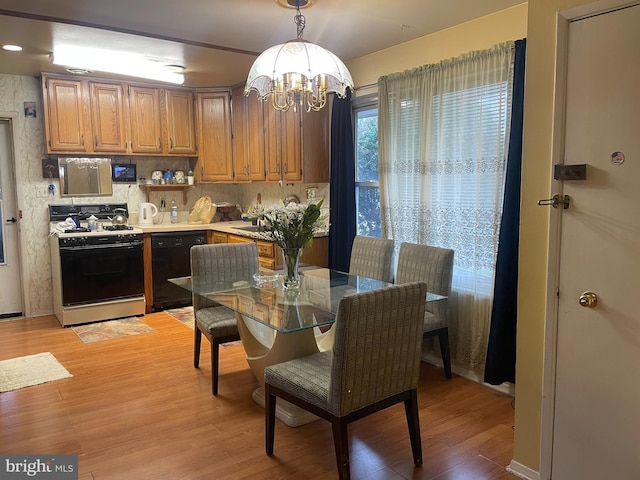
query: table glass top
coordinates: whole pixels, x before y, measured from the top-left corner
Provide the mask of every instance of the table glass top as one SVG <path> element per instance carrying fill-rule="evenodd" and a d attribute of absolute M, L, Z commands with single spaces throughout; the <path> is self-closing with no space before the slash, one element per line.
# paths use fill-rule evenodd
<path fill-rule="evenodd" d="M 344 296 L 386 287 L 392 284 L 376 280 L 327 269 L 313 267 L 300 272 L 301 286 L 298 291 L 283 290 L 281 278 L 276 277 L 268 278 L 252 278 L 215 279 L 208 275 L 193 277 L 182 277 L 169 279 L 169 281 L 196 294 L 201 295 L 272 328 L 280 332 L 286 333 L 314 327 L 326 328 L 334 322 L 340 299 Z M 430 302 L 445 299 L 445 297 L 429 293 L 426 301 Z"/>

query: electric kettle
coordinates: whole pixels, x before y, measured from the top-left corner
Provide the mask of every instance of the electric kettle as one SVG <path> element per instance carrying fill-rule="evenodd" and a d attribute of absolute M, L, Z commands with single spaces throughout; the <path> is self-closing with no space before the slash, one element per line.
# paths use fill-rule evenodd
<path fill-rule="evenodd" d="M 139 217 L 138 224 L 141 226 L 150 226 L 154 224 L 154 216 L 157 215 L 158 211 L 157 207 L 152 203 L 148 203 L 144 202 L 140 203 L 139 212 Z"/>

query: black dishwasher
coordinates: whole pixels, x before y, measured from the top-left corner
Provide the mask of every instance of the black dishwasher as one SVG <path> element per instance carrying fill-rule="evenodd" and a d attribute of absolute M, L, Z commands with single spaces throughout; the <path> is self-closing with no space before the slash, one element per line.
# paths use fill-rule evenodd
<path fill-rule="evenodd" d="M 169 278 L 185 276 L 190 275 L 190 248 L 195 245 L 207 244 L 207 232 L 193 231 L 186 232 L 156 233 L 151 233 L 152 259 L 153 303 L 153 310 L 157 311 L 163 309 L 180 307 L 191 305 L 192 301 L 190 292 L 169 282 Z"/>

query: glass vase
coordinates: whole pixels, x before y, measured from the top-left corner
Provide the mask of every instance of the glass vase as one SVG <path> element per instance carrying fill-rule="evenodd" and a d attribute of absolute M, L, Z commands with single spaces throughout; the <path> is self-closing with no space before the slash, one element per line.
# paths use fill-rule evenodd
<path fill-rule="evenodd" d="M 283 285 L 286 290 L 298 290 L 300 287 L 300 280 L 298 268 L 299 266 L 299 261 L 303 248 L 282 248 L 283 264 Z"/>

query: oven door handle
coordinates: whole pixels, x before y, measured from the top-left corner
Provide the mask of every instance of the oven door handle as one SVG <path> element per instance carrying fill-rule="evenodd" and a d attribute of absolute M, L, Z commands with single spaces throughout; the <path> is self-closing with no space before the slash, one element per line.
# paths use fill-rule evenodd
<path fill-rule="evenodd" d="M 79 252 L 86 252 L 92 250 L 101 250 L 114 248 L 123 249 L 123 248 L 130 249 L 137 249 L 142 248 L 143 245 L 142 242 L 136 242 L 132 243 L 127 243 L 105 244 L 92 245 L 72 246 L 59 246 L 60 253 Z"/>

